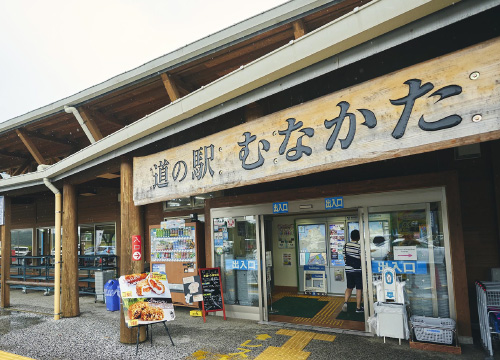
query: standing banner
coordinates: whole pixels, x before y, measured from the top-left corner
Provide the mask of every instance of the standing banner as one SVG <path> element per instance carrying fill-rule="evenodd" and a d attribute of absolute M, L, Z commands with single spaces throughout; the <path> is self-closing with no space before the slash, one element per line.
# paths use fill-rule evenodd
<path fill-rule="evenodd" d="M 206 321 L 206 313 L 210 312 L 223 311 L 224 320 L 226 320 L 225 308 L 220 273 L 220 268 L 218 267 L 216 268 L 200 268 L 199 273 L 201 280 L 202 291 L 203 297 L 203 317 L 205 323 Z"/>
<path fill-rule="evenodd" d="M 130 327 L 158 322 L 171 321 L 175 319 L 175 314 L 167 279 L 166 274 L 154 273 L 143 273 L 121 276 L 119 279 L 125 321 L 128 327 Z"/>

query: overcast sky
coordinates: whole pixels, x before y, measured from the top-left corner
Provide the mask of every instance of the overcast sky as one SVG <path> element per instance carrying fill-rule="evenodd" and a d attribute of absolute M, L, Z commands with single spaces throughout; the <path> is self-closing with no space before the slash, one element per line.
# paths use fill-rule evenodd
<path fill-rule="evenodd" d="M 42 0 L 0 0 L 0 122 L 13 118 L 71 95 L 145 63 L 189 43 L 283 3 L 287 0 L 211 0 Z"/>

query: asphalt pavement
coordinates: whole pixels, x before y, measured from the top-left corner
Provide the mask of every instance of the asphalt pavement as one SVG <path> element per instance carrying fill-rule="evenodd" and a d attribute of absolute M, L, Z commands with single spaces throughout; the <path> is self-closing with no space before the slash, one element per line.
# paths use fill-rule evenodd
<path fill-rule="evenodd" d="M 147 341 L 140 344 L 137 356 L 135 344 L 122 344 L 119 340 L 119 312 L 106 311 L 106 305 L 100 302 L 95 303 L 93 296 L 80 297 L 80 317 L 53 320 L 53 295 L 43 296 L 42 292 L 31 291 L 24 295 L 20 290 L 11 290 L 11 308 L 0 310 L 0 350 L 6 352 L 36 359 L 176 359 L 255 359 L 259 360 L 276 359 L 370 359 L 456 359 L 457 355 L 411 349 L 407 340 L 400 345 L 396 339 L 387 339 L 385 345 L 382 338 L 338 333 L 307 327 L 298 328 L 291 325 L 260 323 L 253 321 L 209 316 L 204 324 L 202 317 L 193 317 L 188 313 L 191 309 L 176 307 L 176 319 L 167 324 L 175 346 L 172 345 L 164 327 L 160 324 L 153 325 L 153 342 Z M 479 345 L 463 345 L 461 359 L 485 359 L 487 354 Z"/>

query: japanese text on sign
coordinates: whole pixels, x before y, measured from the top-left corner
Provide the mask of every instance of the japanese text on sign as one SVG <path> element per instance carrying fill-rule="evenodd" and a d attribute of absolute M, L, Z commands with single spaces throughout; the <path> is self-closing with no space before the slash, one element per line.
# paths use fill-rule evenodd
<path fill-rule="evenodd" d="M 325 209 L 335 209 L 344 208 L 343 197 L 334 197 L 330 198 L 325 198 Z"/>
<path fill-rule="evenodd" d="M 132 257 L 133 261 L 138 261 L 142 259 L 142 240 L 140 235 L 133 235 L 132 238 Z"/>
<path fill-rule="evenodd" d="M 397 274 L 427 274 L 427 263 L 419 261 L 378 261 L 372 260 L 372 273 L 380 273 L 387 267 L 393 268 Z"/>
<path fill-rule="evenodd" d="M 491 100 L 499 95 L 500 87 L 494 80 L 500 72 L 500 40 L 467 51 L 463 54 L 455 53 L 390 74 L 263 117 L 219 132 L 184 145 L 147 156 L 134 158 L 134 203 L 138 205 L 241 186 L 282 179 L 359 164 L 456 146 L 457 141 L 471 139 L 471 135 L 478 136 L 500 130 L 496 115 L 500 110 Z M 463 70 L 473 62 L 475 70 L 481 68 L 491 74 L 471 81 Z M 480 122 L 463 121 L 478 112 L 478 105 L 483 116 Z M 325 207 L 340 205 L 332 200 Z"/>
<path fill-rule="evenodd" d="M 225 264 L 226 265 L 225 270 L 257 270 L 257 261 L 255 260 L 247 260 L 233 259 L 235 260 L 226 259 Z"/>
<path fill-rule="evenodd" d="M 278 203 L 273 203 L 273 213 L 288 213 L 288 202 L 280 202 Z"/>

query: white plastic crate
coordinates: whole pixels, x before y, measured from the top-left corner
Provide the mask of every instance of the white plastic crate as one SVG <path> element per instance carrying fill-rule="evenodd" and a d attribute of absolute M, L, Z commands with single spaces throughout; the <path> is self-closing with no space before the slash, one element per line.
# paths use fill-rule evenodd
<path fill-rule="evenodd" d="M 453 342 L 455 326 L 456 326 L 454 319 L 444 318 L 435 318 L 419 316 L 412 316 L 411 321 L 415 334 L 416 340 L 421 341 L 437 343 L 451 345 Z"/>

